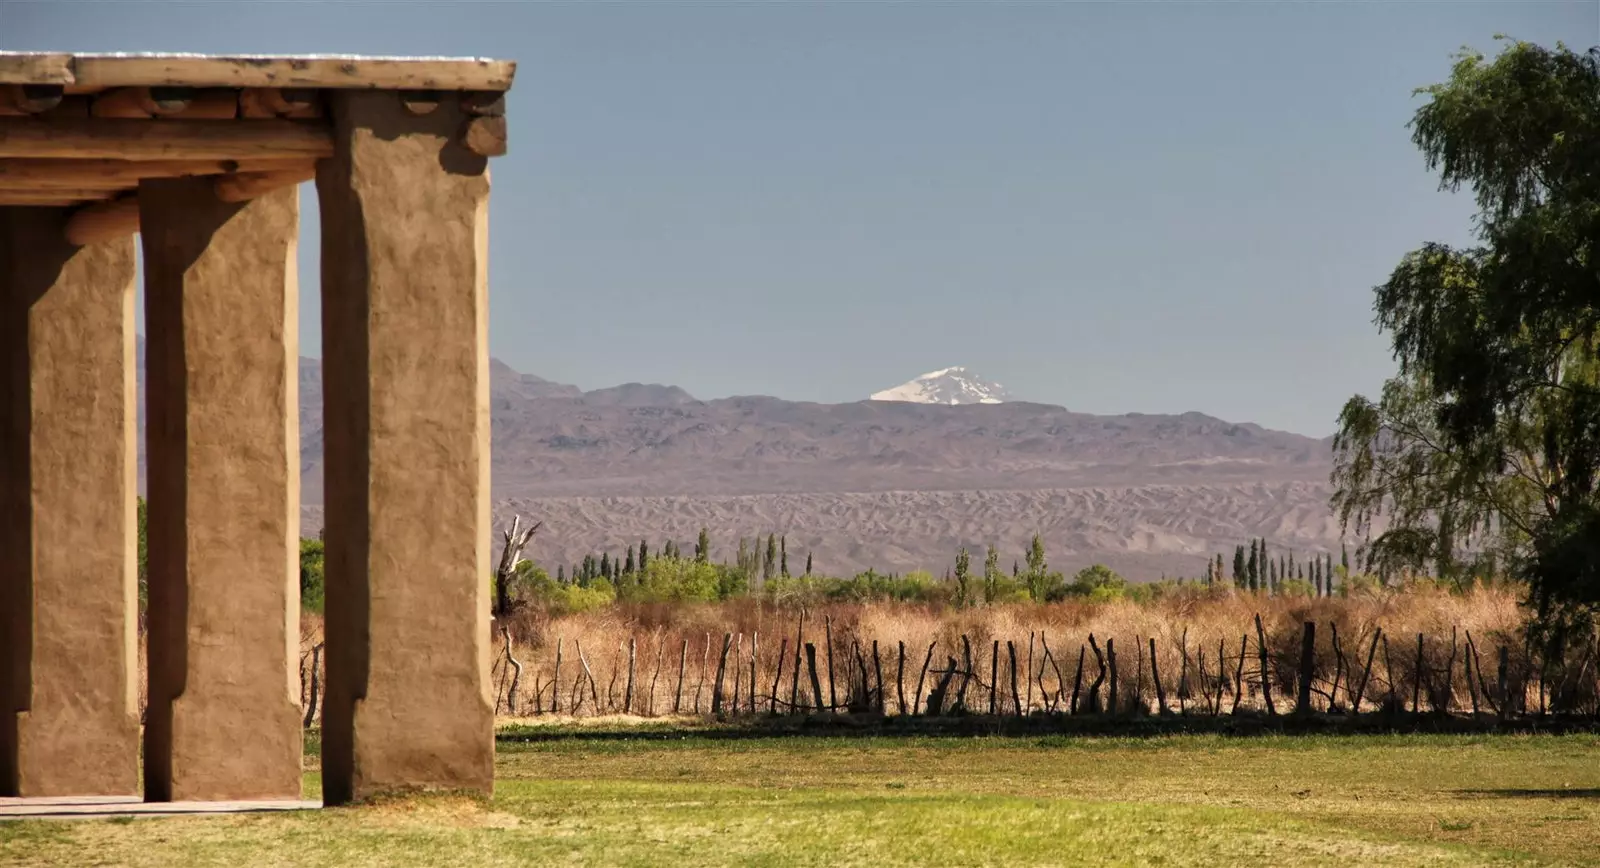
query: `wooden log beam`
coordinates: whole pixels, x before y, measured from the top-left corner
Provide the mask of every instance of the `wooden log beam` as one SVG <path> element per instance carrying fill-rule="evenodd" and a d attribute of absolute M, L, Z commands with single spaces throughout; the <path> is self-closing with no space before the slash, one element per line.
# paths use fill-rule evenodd
<path fill-rule="evenodd" d="M 100 118 L 138 119 L 175 114 L 188 107 L 194 92 L 187 88 L 168 88 L 126 87 L 108 90 L 95 97 L 91 111 L 92 116 Z"/>
<path fill-rule="evenodd" d="M 80 246 L 120 237 L 139 232 L 139 208 L 137 196 L 127 196 L 113 200 L 87 206 L 76 212 L 68 220 L 64 231 L 69 243 Z"/>
<path fill-rule="evenodd" d="M 8 87 L 10 105 L 26 114 L 34 114 L 52 109 L 61 103 L 65 94 L 64 87 L 59 84 L 17 84 Z"/>
<path fill-rule="evenodd" d="M 471 151 L 481 156 L 488 157 L 502 156 L 508 151 L 506 119 L 502 116 L 479 116 L 467 121 L 462 132 L 463 143 Z"/>
<path fill-rule="evenodd" d="M 145 119 L 153 117 L 184 119 L 232 119 L 239 114 L 239 93 L 229 89 L 199 89 L 180 87 L 129 87 L 110 90 L 95 97 L 91 113 L 93 117 L 123 119 Z"/>
<path fill-rule="evenodd" d="M 0 206 L 11 205 L 24 205 L 71 204 L 86 201 L 109 199 L 115 196 L 120 190 L 116 189 L 99 188 L 101 189 L 56 189 L 39 191 L 29 190 L 10 190 L 0 189 Z"/>
<path fill-rule="evenodd" d="M 0 194 L 9 194 L 21 193 L 56 196 L 70 195 L 73 190 L 115 191 L 136 186 L 136 182 L 120 181 L 95 181 L 76 183 L 65 183 L 42 185 L 26 180 L 19 180 L 0 173 Z"/>
<path fill-rule="evenodd" d="M 246 118 L 281 118 L 306 119 L 322 117 L 322 102 L 318 90 L 306 88 L 252 88 L 241 91 L 239 96 L 240 116 Z"/>
<path fill-rule="evenodd" d="M 325 125 L 285 120 L 255 120 L 226 122 L 175 120 L 149 121 L 91 118 L 42 123 L 26 118 L 0 118 L 0 158 L 86 158 L 140 160 L 216 160 L 279 157 L 323 158 L 333 154 L 331 134 Z"/>
<path fill-rule="evenodd" d="M 237 160 L 143 160 L 32 158 L 0 159 L 0 187 L 40 189 L 82 187 L 133 187 L 142 178 L 175 177 L 277 171 L 312 165 L 306 157 L 260 158 Z"/>

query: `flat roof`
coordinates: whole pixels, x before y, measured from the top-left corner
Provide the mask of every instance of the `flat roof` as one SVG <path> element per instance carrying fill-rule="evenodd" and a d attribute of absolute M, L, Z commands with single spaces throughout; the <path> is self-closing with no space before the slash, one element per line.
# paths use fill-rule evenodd
<path fill-rule="evenodd" d="M 215 55 L 172 53 L 92 53 L 0 51 L 0 85 L 61 85 L 67 93 L 84 94 L 120 87 L 283 88 L 484 91 L 509 91 L 515 71 L 515 62 L 485 58 L 330 55 Z"/>

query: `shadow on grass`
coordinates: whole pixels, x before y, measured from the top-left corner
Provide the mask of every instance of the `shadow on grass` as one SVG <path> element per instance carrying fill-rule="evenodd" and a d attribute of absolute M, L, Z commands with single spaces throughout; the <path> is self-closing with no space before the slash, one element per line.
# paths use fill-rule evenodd
<path fill-rule="evenodd" d="M 1545 789 L 1527 788 L 1501 788 L 1499 789 L 1472 789 L 1456 791 L 1458 795 L 1494 798 L 1543 798 L 1566 799 L 1600 799 L 1600 788 Z"/>
<path fill-rule="evenodd" d="M 984 736 L 1072 736 L 1135 739 L 1194 734 L 1218 735 L 1241 738 L 1292 735 L 1360 736 L 1364 735 L 1533 733 L 1556 734 L 1600 732 L 1600 722 L 1590 718 L 1555 718 L 1503 721 L 1487 716 L 1376 713 L 1359 715 L 1266 715 L 1257 712 L 1234 715 L 1170 715 L 1166 716 L 1054 715 L 1011 716 L 961 715 L 932 718 L 850 714 L 761 717 L 689 723 L 666 721 L 656 724 L 608 727 L 601 725 L 511 725 L 497 732 L 497 742 L 504 744 L 568 741 L 618 741 L 739 740 L 793 737 L 850 739 L 854 738 Z"/>

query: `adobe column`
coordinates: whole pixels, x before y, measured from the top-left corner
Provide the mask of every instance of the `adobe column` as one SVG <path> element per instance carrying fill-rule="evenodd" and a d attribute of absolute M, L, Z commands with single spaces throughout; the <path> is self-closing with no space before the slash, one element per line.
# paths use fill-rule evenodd
<path fill-rule="evenodd" d="M 82 247 L 70 246 L 64 238 L 65 209 L 0 207 L 0 796 L 129 795 L 137 792 L 139 726 L 136 675 L 136 553 L 133 300 L 135 267 L 133 236 Z"/>
<path fill-rule="evenodd" d="M 344 91 L 334 96 L 335 156 L 318 164 L 317 187 L 321 210 L 325 433 L 327 680 L 323 724 L 324 801 L 337 805 L 388 790 L 438 788 L 493 791 L 493 710 L 488 688 L 489 419 L 486 332 L 487 162 L 457 141 L 466 119 L 454 97 L 410 111 L 395 92 Z"/>
<path fill-rule="evenodd" d="M 208 178 L 143 180 L 139 190 L 146 288 L 149 619 L 149 700 L 145 737 L 145 794 L 147 801 L 299 798 L 302 746 L 298 698 L 298 563 L 299 509 L 296 252 L 299 192 L 292 185 L 244 203 L 222 203 Z"/>

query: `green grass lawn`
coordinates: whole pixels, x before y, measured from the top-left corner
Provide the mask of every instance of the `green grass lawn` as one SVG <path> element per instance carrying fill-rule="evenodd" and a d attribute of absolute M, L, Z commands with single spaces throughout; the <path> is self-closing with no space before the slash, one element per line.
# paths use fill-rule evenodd
<path fill-rule="evenodd" d="M 1593 736 L 1175 736 L 1147 739 L 1033 737 L 921 738 L 773 737 L 732 739 L 705 732 L 664 738 L 606 738 L 588 734 L 501 745 L 494 800 L 436 796 L 291 815 L 0 823 L 0 863 L 75 865 L 680 865 L 907 865 L 1226 864 L 1433 865 L 1466 864 L 1591 864 L 1600 854 L 1600 738 Z M 321 786 L 314 770 L 307 773 L 308 794 Z"/>

